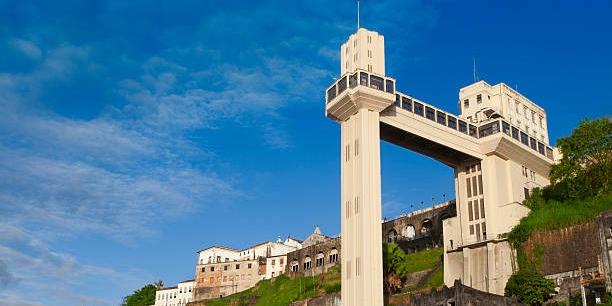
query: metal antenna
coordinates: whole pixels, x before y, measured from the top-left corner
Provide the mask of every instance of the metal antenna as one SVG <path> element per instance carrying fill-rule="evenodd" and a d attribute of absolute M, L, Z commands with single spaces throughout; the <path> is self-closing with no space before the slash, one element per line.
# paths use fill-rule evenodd
<path fill-rule="evenodd" d="M 473 81 L 475 82 L 477 81 L 476 70 L 476 66 L 475 57 L 473 57 Z"/>
<path fill-rule="evenodd" d="M 360 2 L 361 1 L 357 0 L 357 30 L 359 30 L 360 26 Z"/>

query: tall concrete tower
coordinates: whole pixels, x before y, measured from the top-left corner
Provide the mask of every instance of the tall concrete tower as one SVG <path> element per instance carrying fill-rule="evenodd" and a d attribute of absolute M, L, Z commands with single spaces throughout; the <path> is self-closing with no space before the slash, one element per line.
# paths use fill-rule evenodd
<path fill-rule="evenodd" d="M 381 221 L 381 185 L 379 113 L 394 103 L 395 80 L 385 78 L 384 47 L 384 37 L 375 32 L 361 28 L 341 46 L 341 80 L 327 91 L 327 116 L 341 124 L 341 194 L 342 274 L 342 304 L 346 305 L 383 306 L 383 297 L 382 244 Z M 338 97 L 332 105 L 328 103 Z"/>
<path fill-rule="evenodd" d="M 383 305 L 380 143 L 381 139 L 404 148 L 430 157 L 454 169 L 457 216 L 443 220 L 444 244 L 444 282 L 450 287 L 457 279 L 476 289 L 503 295 L 505 284 L 516 266 L 512 261 L 513 253 L 506 234 L 530 211 L 523 203 L 533 188 L 549 185 L 548 174 L 550 167 L 559 157 L 556 149 L 548 146 L 547 115 L 542 108 L 503 83 L 492 86 L 482 81 L 462 88 L 459 93 L 461 114 L 456 115 L 410 96 L 396 91 L 395 80 L 385 75 L 384 38 L 376 32 L 360 29 L 341 46 L 341 76 L 326 91 L 326 116 L 341 124 L 341 167 L 342 305 Z"/>

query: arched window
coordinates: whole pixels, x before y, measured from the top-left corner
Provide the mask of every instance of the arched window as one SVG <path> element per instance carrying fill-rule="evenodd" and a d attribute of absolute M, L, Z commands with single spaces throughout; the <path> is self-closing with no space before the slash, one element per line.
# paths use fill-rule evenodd
<path fill-rule="evenodd" d="M 433 225 L 432 221 L 428 219 L 425 219 L 422 224 L 421 229 L 421 234 L 427 234 L 430 232 Z"/>
<path fill-rule="evenodd" d="M 316 257 L 316 266 L 318 267 L 323 266 L 324 262 L 324 260 L 325 256 L 324 256 L 323 252 L 319 252 Z"/>
<path fill-rule="evenodd" d="M 396 241 L 397 233 L 394 229 L 391 229 L 388 233 L 387 238 L 387 242 L 390 243 L 394 242 Z"/>
<path fill-rule="evenodd" d="M 311 257 L 307 255 L 304 260 L 303 267 L 304 265 L 304 270 L 307 270 L 311 269 L 312 266 Z"/>
<path fill-rule="evenodd" d="M 299 268 L 299 262 L 294 258 L 291 264 L 291 271 L 294 272 L 298 272 Z"/>
<path fill-rule="evenodd" d="M 338 261 L 338 252 L 336 248 L 332 248 L 332 249 L 329 254 L 329 263 L 334 263 Z"/>
<path fill-rule="evenodd" d="M 405 237 L 409 240 L 411 240 L 415 238 L 415 229 L 413 225 L 408 225 L 403 228 L 402 236 Z"/>

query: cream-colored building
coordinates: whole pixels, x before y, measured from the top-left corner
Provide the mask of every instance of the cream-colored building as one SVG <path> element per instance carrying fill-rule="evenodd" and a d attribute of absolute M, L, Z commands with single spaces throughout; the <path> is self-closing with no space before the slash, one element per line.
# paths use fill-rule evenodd
<path fill-rule="evenodd" d="M 504 236 L 530 210 L 521 204 L 533 187 L 548 185 L 548 169 L 557 157 L 556 150 L 548 146 L 545 110 L 504 84 L 491 86 L 484 82 L 478 82 L 460 89 L 460 115 L 455 115 L 410 96 L 396 91 L 395 80 L 385 75 L 384 50 L 384 38 L 380 34 L 361 28 L 341 48 L 341 77 L 326 90 L 326 115 L 341 125 L 341 209 L 342 261 L 342 305 L 382 306 L 382 265 L 380 143 L 381 139 L 435 159 L 454 169 L 457 216 L 443 222 L 445 254 L 445 283 L 451 287 L 455 279 L 480 290 L 502 294 L 506 282 L 513 270 L 513 252 Z"/>
<path fill-rule="evenodd" d="M 195 285 L 194 280 L 188 280 L 179 282 L 177 286 L 163 288 L 156 290 L 155 306 L 183 306 L 192 301 L 193 299 L 193 289 Z"/>

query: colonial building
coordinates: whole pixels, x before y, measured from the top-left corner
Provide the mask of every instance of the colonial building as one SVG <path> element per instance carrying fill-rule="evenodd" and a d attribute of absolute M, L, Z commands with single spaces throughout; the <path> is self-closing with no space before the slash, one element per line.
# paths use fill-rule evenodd
<path fill-rule="evenodd" d="M 195 285 L 194 280 L 188 280 L 179 282 L 177 286 L 169 287 L 156 290 L 155 306 L 181 306 L 185 305 L 193 300 L 193 289 Z"/>
<path fill-rule="evenodd" d="M 288 262 L 284 272 L 290 275 L 304 275 L 309 276 L 316 275 L 327 272 L 327 270 L 337 264 L 340 260 L 341 238 L 333 238 L 322 234 L 318 226 L 311 235 L 305 239 L 303 243 L 304 247 L 300 249 L 291 252 L 286 255 Z"/>
<path fill-rule="evenodd" d="M 284 273 L 286 262 L 284 255 L 301 247 L 301 242 L 288 237 L 285 241 L 280 240 L 263 242 L 241 250 L 218 246 L 214 246 L 198 251 L 198 257 L 195 274 L 194 300 L 202 300 L 222 297 L 243 291 L 252 287 L 261 280 L 274 277 Z"/>

